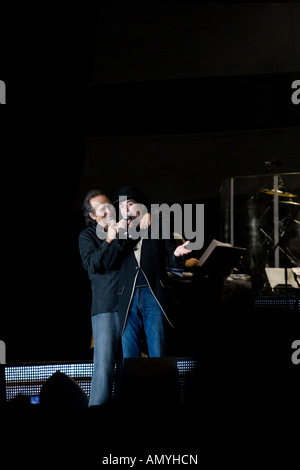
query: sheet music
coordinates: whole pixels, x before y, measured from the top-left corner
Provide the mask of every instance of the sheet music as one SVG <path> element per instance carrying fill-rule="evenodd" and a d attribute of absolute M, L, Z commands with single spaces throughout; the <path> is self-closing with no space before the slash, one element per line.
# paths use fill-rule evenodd
<path fill-rule="evenodd" d="M 278 285 L 284 285 L 285 283 L 285 269 L 283 268 L 270 268 L 266 267 L 265 269 L 268 279 L 269 282 L 272 289 L 276 287 Z M 295 278 L 293 270 L 298 268 L 288 268 L 287 271 L 287 284 L 295 288 L 299 288 L 299 286 Z"/>

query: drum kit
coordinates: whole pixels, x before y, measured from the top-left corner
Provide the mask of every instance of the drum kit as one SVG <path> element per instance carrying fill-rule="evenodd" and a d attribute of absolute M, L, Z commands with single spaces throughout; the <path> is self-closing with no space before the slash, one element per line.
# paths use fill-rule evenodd
<path fill-rule="evenodd" d="M 270 189 L 263 188 L 259 192 L 264 195 L 274 196 L 277 191 L 278 199 L 278 203 L 287 206 L 289 210 L 287 214 L 285 210 L 284 216 L 279 222 L 280 231 L 279 236 L 279 240 L 276 246 L 272 237 L 273 233 L 268 235 L 264 230 L 260 229 L 264 236 L 266 240 L 271 241 L 273 245 L 273 252 L 278 247 L 281 252 L 284 253 L 285 257 L 290 261 L 291 265 L 295 266 L 299 266 L 299 259 L 296 258 L 294 253 L 289 249 L 288 243 L 288 239 L 290 232 L 292 228 L 295 224 L 300 225 L 300 221 L 296 217 L 299 210 L 300 204 L 296 199 L 299 195 L 292 193 L 290 193 L 282 189 L 274 190 L 276 189 Z M 300 247 L 300 240 L 299 245 Z"/>
<path fill-rule="evenodd" d="M 292 200 L 293 198 L 297 198 L 298 196 L 295 194 L 289 193 L 281 190 L 277 190 L 278 197 L 286 197 L 290 199 L 288 200 L 278 201 L 281 203 L 300 206 L 300 203 Z M 273 195 L 275 194 L 275 190 L 273 189 L 261 189 L 260 192 L 269 195 Z"/>

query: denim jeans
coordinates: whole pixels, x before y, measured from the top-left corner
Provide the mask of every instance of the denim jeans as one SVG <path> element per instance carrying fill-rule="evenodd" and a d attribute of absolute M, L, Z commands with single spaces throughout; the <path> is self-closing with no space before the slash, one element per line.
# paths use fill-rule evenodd
<path fill-rule="evenodd" d="M 120 365 L 121 355 L 121 329 L 119 315 L 116 311 L 115 313 L 103 313 L 92 316 L 92 327 L 94 339 L 94 368 L 89 402 L 89 406 L 100 405 L 109 402 L 112 397 L 112 393 L 115 376 L 115 367 Z"/>
<path fill-rule="evenodd" d="M 123 358 L 133 358 L 140 357 L 141 349 L 141 336 L 142 330 L 144 327 L 147 342 L 149 357 L 162 357 L 166 355 L 166 341 L 165 337 L 166 325 L 166 319 L 158 303 L 152 293 L 149 287 L 137 287 L 135 291 L 129 311 L 126 327 L 122 337 Z"/>

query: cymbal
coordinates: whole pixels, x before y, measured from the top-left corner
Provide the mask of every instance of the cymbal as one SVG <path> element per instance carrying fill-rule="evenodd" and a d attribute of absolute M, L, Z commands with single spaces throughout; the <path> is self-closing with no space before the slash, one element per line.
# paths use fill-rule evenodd
<path fill-rule="evenodd" d="M 300 203 L 299 202 L 289 201 L 278 201 L 281 203 L 287 204 L 296 205 L 300 206 Z"/>
<path fill-rule="evenodd" d="M 297 197 L 297 195 L 290 193 L 285 192 L 280 190 L 277 190 L 278 196 L 283 197 Z M 275 193 L 275 189 L 261 189 L 260 192 L 266 194 L 270 195 L 274 195 Z"/>

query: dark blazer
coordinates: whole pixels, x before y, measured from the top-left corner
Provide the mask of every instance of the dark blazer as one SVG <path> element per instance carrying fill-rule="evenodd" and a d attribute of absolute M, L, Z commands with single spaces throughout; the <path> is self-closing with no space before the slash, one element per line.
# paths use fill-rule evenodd
<path fill-rule="evenodd" d="M 121 318 L 123 322 L 123 331 L 125 330 L 126 322 L 130 305 L 134 291 L 135 283 L 140 268 L 148 281 L 152 292 L 161 307 L 166 318 L 171 325 L 175 327 L 176 317 L 178 314 L 178 307 L 170 283 L 167 273 L 167 259 L 170 266 L 183 267 L 185 261 L 184 257 L 175 257 L 174 252 L 177 246 L 173 239 L 151 239 L 149 235 L 149 239 L 143 239 L 141 252 L 140 267 L 138 265 L 132 245 L 128 244 L 123 244 L 123 251 L 122 262 L 120 270 L 118 298 L 119 296 L 119 310 Z"/>
<path fill-rule="evenodd" d="M 96 225 L 85 228 L 79 235 L 79 249 L 83 266 L 87 271 L 91 281 L 92 295 L 91 315 L 118 311 L 118 291 L 119 273 L 118 256 L 120 253 L 120 245 L 116 239 L 110 244 L 98 237 L 96 231 Z M 102 229 L 98 225 L 97 230 Z"/>

